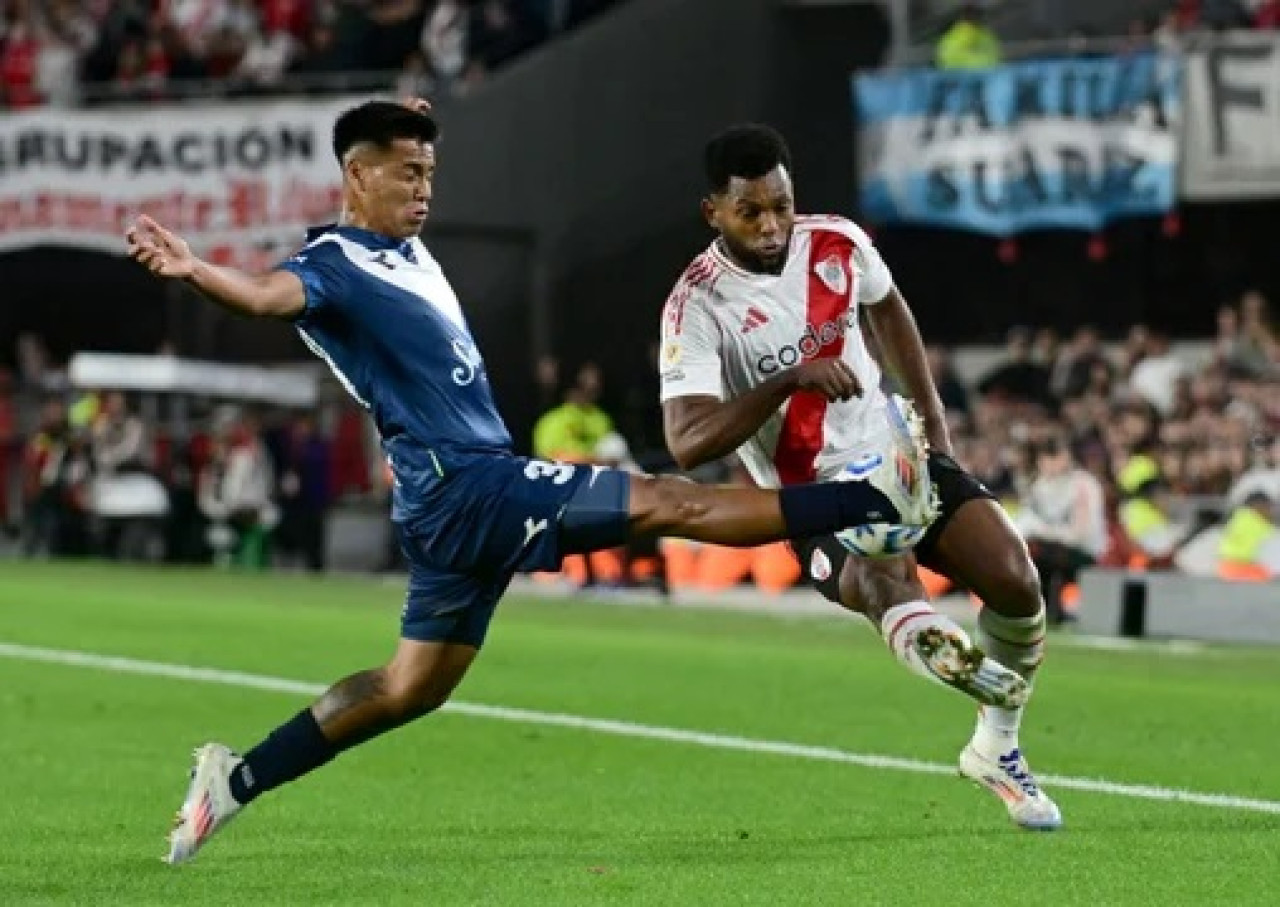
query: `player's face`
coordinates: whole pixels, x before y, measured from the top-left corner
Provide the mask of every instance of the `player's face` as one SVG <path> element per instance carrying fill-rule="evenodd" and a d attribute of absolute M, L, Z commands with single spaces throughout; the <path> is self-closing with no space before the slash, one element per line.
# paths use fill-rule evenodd
<path fill-rule="evenodd" d="M 420 233 L 428 215 L 435 169 L 435 157 L 432 145 L 412 139 L 397 139 L 387 150 L 373 149 L 353 160 L 349 173 L 349 182 L 355 197 L 355 203 L 368 228 L 380 234 L 400 238 L 410 238 Z"/>
<path fill-rule="evenodd" d="M 778 273 L 785 262 L 795 220 L 794 196 L 790 176 L 784 167 L 780 165 L 763 176 L 749 180 L 737 177 L 732 178 L 724 193 L 712 196 L 704 201 L 703 210 L 708 222 L 720 235 L 728 251 L 737 262 L 753 271 Z"/>

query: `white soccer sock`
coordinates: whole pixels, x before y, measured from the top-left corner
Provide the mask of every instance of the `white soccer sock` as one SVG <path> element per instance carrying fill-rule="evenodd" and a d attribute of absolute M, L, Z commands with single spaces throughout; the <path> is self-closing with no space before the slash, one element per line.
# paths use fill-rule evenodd
<path fill-rule="evenodd" d="M 1031 682 L 1043 658 L 1046 622 L 1043 610 L 1032 617 L 1013 618 L 1002 615 L 985 605 L 979 615 L 978 639 L 986 654 Z M 1018 747 L 1018 737 L 1023 708 L 1003 709 L 992 707 L 980 707 L 972 745 L 985 755 L 1002 755 Z"/>
<path fill-rule="evenodd" d="M 937 627 L 949 634 L 957 635 L 968 642 L 968 635 L 953 621 L 939 613 L 926 601 L 918 600 L 896 605 L 885 612 L 881 622 L 881 632 L 893 656 L 914 673 L 938 683 L 942 683 L 922 662 L 913 644 L 914 639 L 920 631 L 932 626 Z"/>

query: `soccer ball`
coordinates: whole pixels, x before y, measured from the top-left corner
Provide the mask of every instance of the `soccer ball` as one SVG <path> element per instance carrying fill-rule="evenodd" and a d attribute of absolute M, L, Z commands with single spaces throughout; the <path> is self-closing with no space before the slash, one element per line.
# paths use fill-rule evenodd
<path fill-rule="evenodd" d="M 875 559 L 899 556 L 912 550 L 926 534 L 928 527 L 879 522 L 847 528 L 834 534 L 836 538 L 844 548 L 855 555 L 866 558 Z M 835 481 L 856 481 L 861 480 L 884 461 L 880 453 L 871 453 L 858 458 L 846 466 L 837 477 Z"/>
<path fill-rule="evenodd" d="M 907 553 L 915 547 L 925 535 L 928 527 L 903 525 L 888 523 L 873 523 L 849 528 L 834 534 L 844 548 L 857 556 L 874 559 L 894 557 Z"/>

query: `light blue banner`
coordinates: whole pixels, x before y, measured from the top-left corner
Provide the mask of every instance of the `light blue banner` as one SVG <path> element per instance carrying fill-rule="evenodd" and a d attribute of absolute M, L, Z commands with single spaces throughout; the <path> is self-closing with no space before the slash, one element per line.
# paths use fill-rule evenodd
<path fill-rule="evenodd" d="M 1003 235 L 1038 228 L 1098 229 L 1116 217 L 1160 214 L 1171 209 L 1175 200 L 1178 121 L 1181 103 L 1176 59 L 1153 53 L 1111 58 L 1033 61 L 980 71 L 911 70 L 856 76 L 853 85 L 859 135 L 862 216 L 873 222 L 926 224 Z"/>

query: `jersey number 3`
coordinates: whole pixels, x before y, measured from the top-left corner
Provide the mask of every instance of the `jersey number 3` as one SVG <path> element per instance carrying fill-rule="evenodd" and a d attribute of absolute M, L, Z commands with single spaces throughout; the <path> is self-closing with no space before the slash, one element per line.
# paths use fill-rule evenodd
<path fill-rule="evenodd" d="M 571 464 L 553 462 L 535 459 L 529 461 L 524 471 L 524 475 L 530 480 L 534 481 L 544 478 L 550 478 L 555 485 L 562 485 L 571 480 L 577 468 Z"/>

